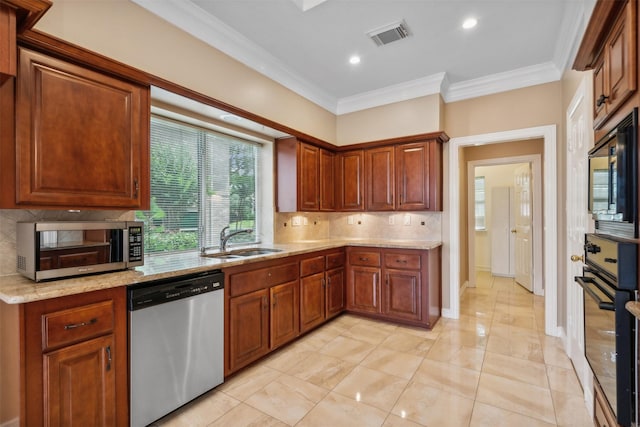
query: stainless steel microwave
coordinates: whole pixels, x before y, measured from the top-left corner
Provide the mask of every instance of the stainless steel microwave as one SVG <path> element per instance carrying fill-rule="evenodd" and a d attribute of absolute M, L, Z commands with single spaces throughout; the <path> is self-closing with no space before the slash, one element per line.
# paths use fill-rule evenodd
<path fill-rule="evenodd" d="M 18 222 L 16 239 L 17 251 L 17 271 L 27 277 L 36 281 L 126 269 L 144 264 L 143 238 L 143 223 L 134 221 L 95 221 L 75 222 L 57 221 L 55 222 Z"/>

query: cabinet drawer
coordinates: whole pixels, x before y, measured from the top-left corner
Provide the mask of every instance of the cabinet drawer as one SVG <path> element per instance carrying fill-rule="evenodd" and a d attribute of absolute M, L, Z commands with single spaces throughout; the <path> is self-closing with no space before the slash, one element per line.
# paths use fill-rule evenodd
<path fill-rule="evenodd" d="M 406 269 L 419 270 L 421 267 L 421 257 L 419 254 L 401 253 L 386 253 L 384 258 L 385 260 L 385 267 L 389 268 L 402 269 Z"/>
<path fill-rule="evenodd" d="M 233 274 L 229 277 L 229 295 L 232 297 L 244 294 L 275 285 L 292 281 L 297 280 L 299 272 L 297 263 L 290 263 L 283 265 L 263 268 L 245 272 Z"/>
<path fill-rule="evenodd" d="M 372 251 L 354 251 L 349 254 L 349 264 L 352 265 L 370 266 L 379 267 L 381 264 L 381 257 L 380 252 Z"/>
<path fill-rule="evenodd" d="M 110 300 L 70 309 L 42 315 L 43 340 L 42 345 L 45 350 L 81 341 L 111 332 L 114 327 L 114 314 L 113 301 Z"/>
<path fill-rule="evenodd" d="M 345 261 L 345 257 L 344 253 L 340 252 L 341 253 L 336 253 L 327 255 L 326 258 L 326 269 L 328 270 L 339 267 L 344 266 Z"/>
<path fill-rule="evenodd" d="M 320 272 L 324 270 L 325 262 L 325 256 L 318 256 L 316 257 L 302 260 L 300 264 L 300 276 L 303 277 Z"/>

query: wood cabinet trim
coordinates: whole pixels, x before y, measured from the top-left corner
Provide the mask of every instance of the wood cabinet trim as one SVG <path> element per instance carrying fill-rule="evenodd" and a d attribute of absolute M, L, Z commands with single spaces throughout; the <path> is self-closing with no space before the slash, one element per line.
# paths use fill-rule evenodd
<path fill-rule="evenodd" d="M 573 69 L 580 71 L 584 71 L 592 69 L 605 41 L 609 34 L 609 30 L 619 15 L 626 5 L 625 1 L 598 1 L 594 8 L 573 64 Z"/>

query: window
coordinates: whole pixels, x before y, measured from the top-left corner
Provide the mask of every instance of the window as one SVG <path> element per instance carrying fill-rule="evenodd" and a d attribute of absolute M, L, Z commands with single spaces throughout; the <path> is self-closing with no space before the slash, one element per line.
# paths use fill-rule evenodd
<path fill-rule="evenodd" d="M 475 179 L 475 230 L 486 230 L 486 220 L 485 197 L 485 176 L 476 176 Z"/>
<path fill-rule="evenodd" d="M 261 145 L 200 127 L 159 116 L 154 114 L 151 119 L 151 210 L 136 212 L 136 217 L 145 222 L 145 253 L 152 253 L 191 250 L 219 245 L 219 233 L 228 224 L 232 230 L 252 228 L 255 232 L 251 234 L 242 233 L 234 237 L 232 241 L 254 243 L 258 235 L 256 215 L 257 175 Z"/>

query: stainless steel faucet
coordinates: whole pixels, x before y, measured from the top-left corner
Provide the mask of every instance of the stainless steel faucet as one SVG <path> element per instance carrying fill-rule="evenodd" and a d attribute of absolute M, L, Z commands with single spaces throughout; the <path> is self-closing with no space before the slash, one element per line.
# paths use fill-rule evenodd
<path fill-rule="evenodd" d="M 234 236 L 242 233 L 246 233 L 249 234 L 253 232 L 253 229 L 245 229 L 233 231 L 227 234 L 228 233 L 226 233 L 230 226 L 226 226 L 221 230 L 220 235 L 220 249 L 221 253 L 226 251 L 226 246 L 229 239 Z"/>

